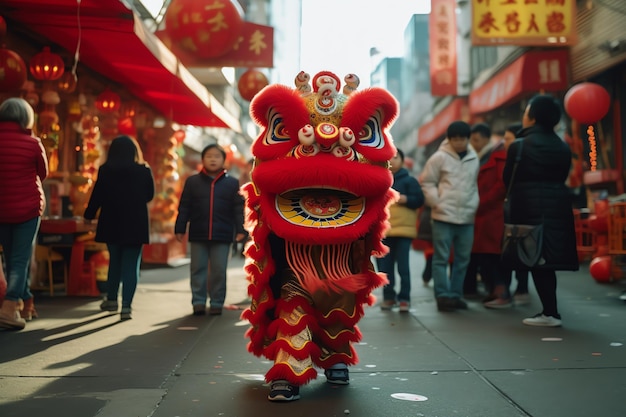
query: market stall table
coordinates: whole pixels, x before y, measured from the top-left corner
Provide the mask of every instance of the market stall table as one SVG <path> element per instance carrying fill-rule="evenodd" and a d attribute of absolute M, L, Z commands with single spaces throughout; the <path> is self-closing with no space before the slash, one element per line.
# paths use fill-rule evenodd
<path fill-rule="evenodd" d="M 68 261 L 69 265 L 68 281 L 66 291 L 67 296 L 99 296 L 100 292 L 97 287 L 94 264 L 85 260 L 85 253 L 89 246 L 95 245 L 101 246 L 93 241 L 95 234 L 96 224 L 86 222 L 81 218 L 62 218 L 60 219 L 43 219 L 39 231 L 38 244 L 59 247 L 71 248 Z"/>

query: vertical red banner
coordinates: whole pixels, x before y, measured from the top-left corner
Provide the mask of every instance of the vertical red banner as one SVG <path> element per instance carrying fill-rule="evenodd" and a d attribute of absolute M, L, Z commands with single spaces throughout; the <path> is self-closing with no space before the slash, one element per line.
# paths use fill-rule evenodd
<path fill-rule="evenodd" d="M 457 73 L 456 18 L 455 10 L 456 6 L 456 0 L 431 0 L 431 10 L 429 18 L 429 37 L 431 94 L 431 96 L 436 96 L 457 95 Z"/>

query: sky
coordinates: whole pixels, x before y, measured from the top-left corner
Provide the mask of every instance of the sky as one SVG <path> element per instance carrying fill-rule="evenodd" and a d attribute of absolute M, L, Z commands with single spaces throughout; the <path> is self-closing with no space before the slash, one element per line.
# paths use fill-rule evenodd
<path fill-rule="evenodd" d="M 384 57 L 397 57 L 403 54 L 404 31 L 413 14 L 430 13 L 430 0 L 302 0 L 302 24 L 301 37 L 302 53 L 299 67 L 312 76 L 319 71 L 327 70 L 333 72 L 341 78 L 350 73 L 355 73 L 361 80 L 361 87 L 366 87 L 369 81 L 369 75 L 378 61 Z M 370 48 L 375 48 L 381 51 L 379 55 L 370 58 Z"/>

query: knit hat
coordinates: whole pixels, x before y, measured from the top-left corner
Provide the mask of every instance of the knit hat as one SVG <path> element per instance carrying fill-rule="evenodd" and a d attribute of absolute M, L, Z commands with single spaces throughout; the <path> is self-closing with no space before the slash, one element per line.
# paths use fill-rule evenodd
<path fill-rule="evenodd" d="M 466 138 L 469 138 L 470 134 L 470 129 L 471 131 L 470 125 L 462 121 L 455 121 L 448 126 L 447 133 L 447 138 L 458 136 Z"/>

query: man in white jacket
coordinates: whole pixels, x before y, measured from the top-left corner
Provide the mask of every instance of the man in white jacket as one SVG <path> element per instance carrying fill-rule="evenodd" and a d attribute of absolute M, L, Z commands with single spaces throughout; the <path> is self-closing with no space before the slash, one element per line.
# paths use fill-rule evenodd
<path fill-rule="evenodd" d="M 425 196 L 426 203 L 431 209 L 433 245 L 434 249 L 432 272 L 434 291 L 439 311 L 451 311 L 457 309 L 466 309 L 467 305 L 462 299 L 463 283 L 470 257 L 473 242 L 475 214 L 479 203 L 477 179 L 480 164 L 476 153 L 469 144 L 470 126 L 462 121 L 455 121 L 448 126 L 446 138 L 435 153 L 429 158 L 419 179 Z M 447 272 L 449 258 L 452 252 L 453 261 L 449 277 Z"/>

